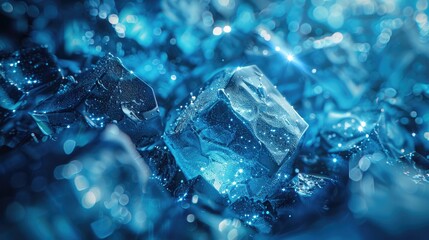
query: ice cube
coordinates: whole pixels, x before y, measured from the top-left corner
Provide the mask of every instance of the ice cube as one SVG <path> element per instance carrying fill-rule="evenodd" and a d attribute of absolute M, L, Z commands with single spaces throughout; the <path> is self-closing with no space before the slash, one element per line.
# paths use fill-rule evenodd
<path fill-rule="evenodd" d="M 118 58 L 108 55 L 100 60 L 94 68 L 82 74 L 77 77 L 77 84 L 69 89 L 51 97 L 38 105 L 32 115 L 43 132 L 49 135 L 55 132 L 55 128 L 69 126 L 83 118 L 90 127 L 99 128 L 103 127 L 109 123 L 116 123 L 122 131 L 126 132 L 136 144 L 145 143 L 150 138 L 160 134 L 161 124 L 158 109 L 158 105 L 152 88 L 126 69 Z"/>
<path fill-rule="evenodd" d="M 24 143 L 32 139 L 36 139 L 41 134 L 37 126 L 27 112 L 32 112 L 37 104 L 65 88 L 73 84 L 72 78 L 62 78 L 61 71 L 55 63 L 55 58 L 46 48 L 38 47 L 40 48 L 23 49 L 5 56 L 0 59 L 0 106 L 3 117 L 0 123 L 0 146 L 6 146 L 11 148 Z"/>
<path fill-rule="evenodd" d="M 237 192 L 244 196 L 259 198 L 264 198 L 264 194 L 260 194 L 262 189 L 279 170 L 284 174 L 290 174 L 293 161 L 293 155 L 298 146 L 300 140 L 308 125 L 255 65 L 241 68 L 224 70 L 212 78 L 208 85 L 196 96 L 192 96 L 190 101 L 185 107 L 178 110 L 176 115 L 170 118 L 165 135 L 165 142 L 175 157 L 178 164 L 188 179 L 194 178 L 200 175 L 221 193 L 229 195 L 230 200 L 238 200 Z"/>
<path fill-rule="evenodd" d="M 21 91 L 26 92 L 37 87 L 55 80 L 61 76 L 60 72 L 53 56 L 48 52 L 47 48 L 40 47 L 38 48 L 33 48 L 23 49 L 4 57 L 0 57 L 1 62 L 0 67 L 0 73 L 9 84 L 14 86 Z"/>

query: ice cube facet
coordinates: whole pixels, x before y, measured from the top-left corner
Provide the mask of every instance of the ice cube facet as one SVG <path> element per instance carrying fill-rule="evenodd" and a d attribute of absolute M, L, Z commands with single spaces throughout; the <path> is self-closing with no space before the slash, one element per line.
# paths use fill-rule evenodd
<path fill-rule="evenodd" d="M 280 168 L 288 174 L 291 170 L 293 155 L 303 134 L 307 128 L 307 124 L 272 84 L 255 65 L 241 68 L 225 70 L 213 77 L 207 86 L 196 96 L 192 96 L 191 101 L 183 108 L 178 110 L 176 116 L 172 116 L 165 134 L 166 143 L 175 157 L 178 164 L 188 179 L 201 175 L 221 193 L 229 195 L 229 199 L 233 201 L 243 196 L 262 197 L 258 195 L 262 189 Z"/>

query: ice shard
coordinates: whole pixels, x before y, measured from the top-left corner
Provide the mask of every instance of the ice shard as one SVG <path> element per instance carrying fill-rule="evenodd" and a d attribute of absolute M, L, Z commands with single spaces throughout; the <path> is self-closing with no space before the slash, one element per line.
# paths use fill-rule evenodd
<path fill-rule="evenodd" d="M 192 96 L 190 102 L 173 113 L 169 120 L 165 136 L 166 143 L 175 157 L 178 165 L 189 180 L 200 175 L 222 194 L 227 194 L 232 202 L 243 196 L 258 198 L 263 198 L 266 191 L 261 191 L 277 173 L 284 175 L 290 174 L 293 161 L 293 156 L 301 138 L 308 126 L 305 122 L 274 86 L 255 65 L 233 69 L 227 69 L 214 76 L 207 85 L 197 96 Z"/>

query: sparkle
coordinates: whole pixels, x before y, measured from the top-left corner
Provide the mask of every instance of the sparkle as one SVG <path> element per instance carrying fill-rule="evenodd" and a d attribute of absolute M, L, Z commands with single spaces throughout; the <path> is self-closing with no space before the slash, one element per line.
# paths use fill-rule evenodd
<path fill-rule="evenodd" d="M 213 30 L 213 35 L 218 36 L 222 34 L 222 28 L 220 27 L 215 27 Z"/>
<path fill-rule="evenodd" d="M 115 14 L 111 14 L 108 19 L 109 23 L 111 23 L 113 25 L 118 24 L 119 20 L 118 16 Z"/>
<path fill-rule="evenodd" d="M 229 25 L 227 25 L 223 27 L 223 31 L 226 33 L 230 33 L 232 29 L 231 28 Z"/>

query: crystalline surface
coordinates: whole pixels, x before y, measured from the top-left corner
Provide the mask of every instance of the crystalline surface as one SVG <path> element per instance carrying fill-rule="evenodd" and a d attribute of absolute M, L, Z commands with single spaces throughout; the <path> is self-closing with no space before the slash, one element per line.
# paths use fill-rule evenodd
<path fill-rule="evenodd" d="M 228 194 L 232 201 L 242 196 L 263 197 L 258 195 L 263 187 L 282 166 L 282 171 L 289 175 L 292 162 L 292 156 L 302 136 L 308 125 L 296 112 L 265 76 L 254 66 L 227 70 L 216 75 L 197 97 L 193 96 L 189 104 L 172 119 L 165 135 L 167 144 L 187 178 L 193 178 L 200 175 L 215 187 L 219 192 Z"/>
<path fill-rule="evenodd" d="M 130 135 L 133 141 L 138 143 L 143 139 L 159 134 L 160 122 L 157 102 L 151 87 L 124 68 L 119 59 L 109 55 L 99 61 L 95 68 L 77 77 L 77 82 L 68 89 L 50 98 L 38 105 L 32 115 L 37 122 L 42 131 L 46 134 L 52 134 L 56 127 L 64 127 L 73 123 L 83 118 L 89 126 L 97 128 L 103 127 L 108 123 L 115 123 L 125 132 Z"/>

